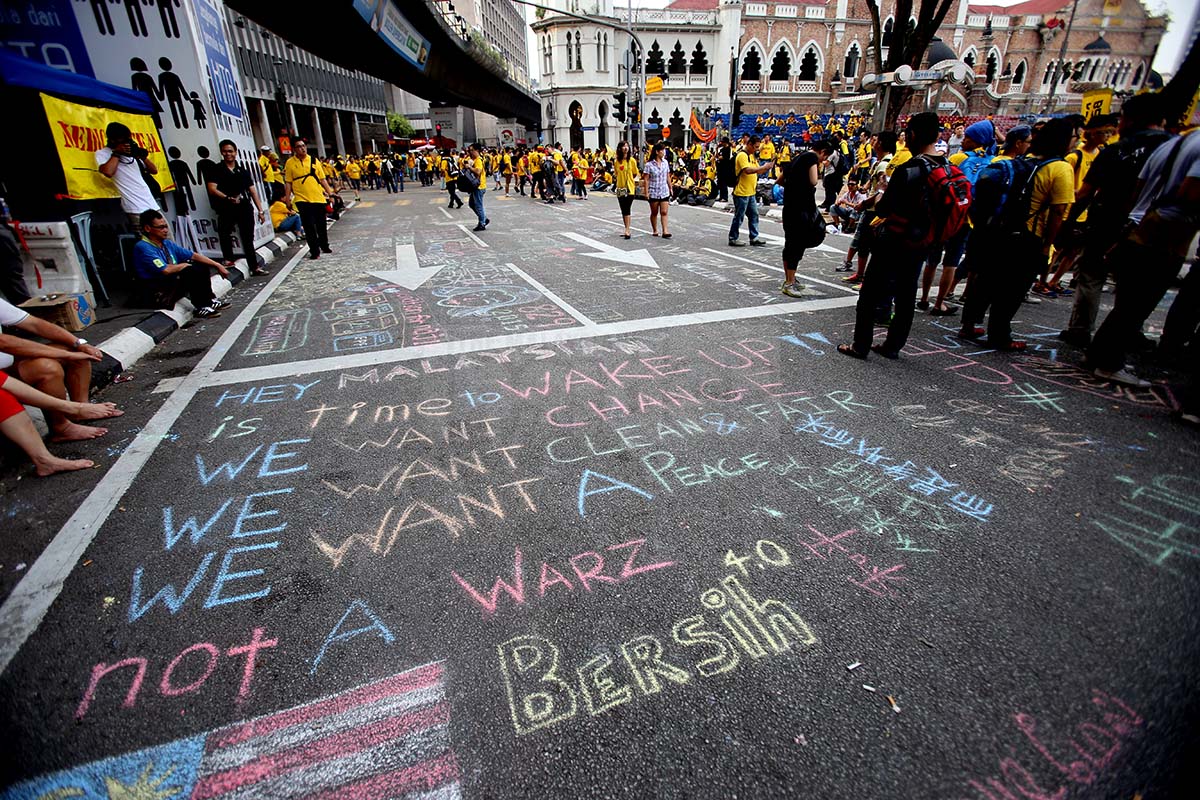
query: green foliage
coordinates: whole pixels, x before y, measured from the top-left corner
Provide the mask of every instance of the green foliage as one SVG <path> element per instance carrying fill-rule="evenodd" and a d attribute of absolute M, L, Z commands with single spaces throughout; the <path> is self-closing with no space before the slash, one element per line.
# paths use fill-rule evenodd
<path fill-rule="evenodd" d="M 408 119 L 404 116 L 396 112 L 388 111 L 386 116 L 388 131 L 394 135 L 401 137 L 410 137 L 415 133 L 415 129 Z"/>

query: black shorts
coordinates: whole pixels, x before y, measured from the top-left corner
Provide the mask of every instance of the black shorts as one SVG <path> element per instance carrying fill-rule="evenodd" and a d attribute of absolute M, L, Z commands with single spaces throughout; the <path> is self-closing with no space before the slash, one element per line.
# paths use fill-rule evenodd
<path fill-rule="evenodd" d="M 797 246 L 787 244 L 785 236 L 785 244 L 782 253 L 782 258 L 785 268 L 790 269 L 796 269 L 803 257 L 805 249 Z"/>
<path fill-rule="evenodd" d="M 622 216 L 630 216 L 634 198 L 631 193 L 630 195 L 617 197 Z"/>
<path fill-rule="evenodd" d="M 669 202 L 670 197 L 653 198 L 649 198 L 649 202 L 653 204 L 653 203 L 664 202 Z"/>

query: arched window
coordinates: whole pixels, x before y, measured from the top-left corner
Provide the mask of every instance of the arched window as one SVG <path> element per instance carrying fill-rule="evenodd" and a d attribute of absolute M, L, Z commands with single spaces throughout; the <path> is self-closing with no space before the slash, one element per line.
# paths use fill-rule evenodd
<path fill-rule="evenodd" d="M 598 31 L 595 35 L 596 61 L 596 67 L 599 71 L 603 69 L 603 65 L 602 44 L 601 35 Z"/>
<path fill-rule="evenodd" d="M 882 30 L 880 43 L 882 48 L 890 47 L 892 38 L 893 26 L 893 19 L 889 17 L 889 18 L 885 20 Z"/>
<path fill-rule="evenodd" d="M 582 57 L 581 34 L 578 30 L 575 33 L 575 68 L 578 70 L 582 70 Z"/>
<path fill-rule="evenodd" d="M 566 69 L 570 71 L 573 61 L 572 53 L 573 43 L 572 34 L 568 31 L 566 34 Z"/>
<path fill-rule="evenodd" d="M 761 57 L 756 46 L 751 45 L 748 49 L 743 57 L 742 62 L 741 79 L 745 81 L 755 81 L 760 80 L 761 74 Z"/>
<path fill-rule="evenodd" d="M 1132 84 L 1132 88 L 1136 88 L 1141 85 L 1144 69 L 1144 65 L 1140 63 L 1139 64 L 1134 74 Z"/>
<path fill-rule="evenodd" d="M 800 62 L 799 77 L 800 81 L 816 81 L 820 69 L 820 54 L 818 49 L 815 44 L 810 44 L 805 50 Z"/>
<path fill-rule="evenodd" d="M 1012 85 L 1014 87 L 1019 87 L 1023 85 L 1025 79 L 1027 68 L 1026 60 L 1022 60 L 1017 66 L 1013 74 Z"/>
<path fill-rule="evenodd" d="M 771 81 L 785 81 L 789 79 L 791 71 L 791 58 L 789 53 L 787 47 L 781 44 L 777 49 L 773 58 L 769 77 Z"/>
<path fill-rule="evenodd" d="M 698 41 L 691 57 L 690 67 L 689 71 L 693 74 L 703 75 L 707 73 L 708 69 L 707 58 L 702 42 Z"/>
<path fill-rule="evenodd" d="M 656 39 L 654 40 L 649 51 L 646 56 L 645 71 L 647 75 L 657 75 L 665 72 L 665 62 L 664 55 Z"/>
<path fill-rule="evenodd" d="M 861 54 L 858 42 L 854 42 L 848 49 L 845 56 L 842 73 L 845 79 L 849 80 L 857 77 L 858 66 L 861 59 Z"/>
<path fill-rule="evenodd" d="M 681 41 L 677 40 L 670 56 L 667 67 L 668 74 L 679 75 L 686 74 L 687 70 L 687 56 L 681 45 Z"/>
<path fill-rule="evenodd" d="M 609 67 L 609 48 L 608 33 L 603 33 L 603 68 L 606 72 Z"/>
<path fill-rule="evenodd" d="M 1052 61 L 1047 64 L 1043 79 L 1042 84 L 1046 85 L 1050 83 L 1055 71 L 1055 62 Z"/>
<path fill-rule="evenodd" d="M 962 56 L 962 61 L 974 70 L 977 62 L 977 54 L 974 48 L 972 47 Z"/>
<path fill-rule="evenodd" d="M 999 57 L 997 51 L 993 49 L 988 54 L 986 60 L 986 82 L 990 84 L 995 81 L 998 72 L 999 64 Z"/>

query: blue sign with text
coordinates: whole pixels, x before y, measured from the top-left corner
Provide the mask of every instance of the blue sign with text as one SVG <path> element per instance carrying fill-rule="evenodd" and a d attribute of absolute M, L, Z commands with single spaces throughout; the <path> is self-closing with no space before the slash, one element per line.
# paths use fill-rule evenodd
<path fill-rule="evenodd" d="M 239 86 L 232 69 L 227 41 L 224 32 L 221 13 L 211 0 L 194 0 L 198 30 L 206 53 L 213 95 L 218 108 L 224 113 L 238 118 L 242 117 L 241 94 Z"/>

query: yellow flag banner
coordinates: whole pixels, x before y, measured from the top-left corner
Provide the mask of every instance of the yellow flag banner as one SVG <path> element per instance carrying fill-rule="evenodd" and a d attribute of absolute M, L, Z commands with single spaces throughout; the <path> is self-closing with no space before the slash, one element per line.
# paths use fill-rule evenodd
<path fill-rule="evenodd" d="M 1103 88 L 1086 91 L 1082 97 L 1082 108 L 1081 112 L 1087 122 L 1096 116 L 1110 113 L 1113 88 Z"/>
<path fill-rule="evenodd" d="M 120 196 L 115 183 L 98 171 L 94 152 L 106 146 L 105 129 L 110 122 L 122 122 L 130 128 L 135 142 L 149 152 L 149 159 L 159 168 L 155 178 L 163 191 L 171 191 L 175 188 L 161 141 L 151 116 L 106 108 L 82 105 L 41 93 L 42 103 L 54 137 L 65 179 L 67 198 L 81 200 L 116 198 Z"/>

